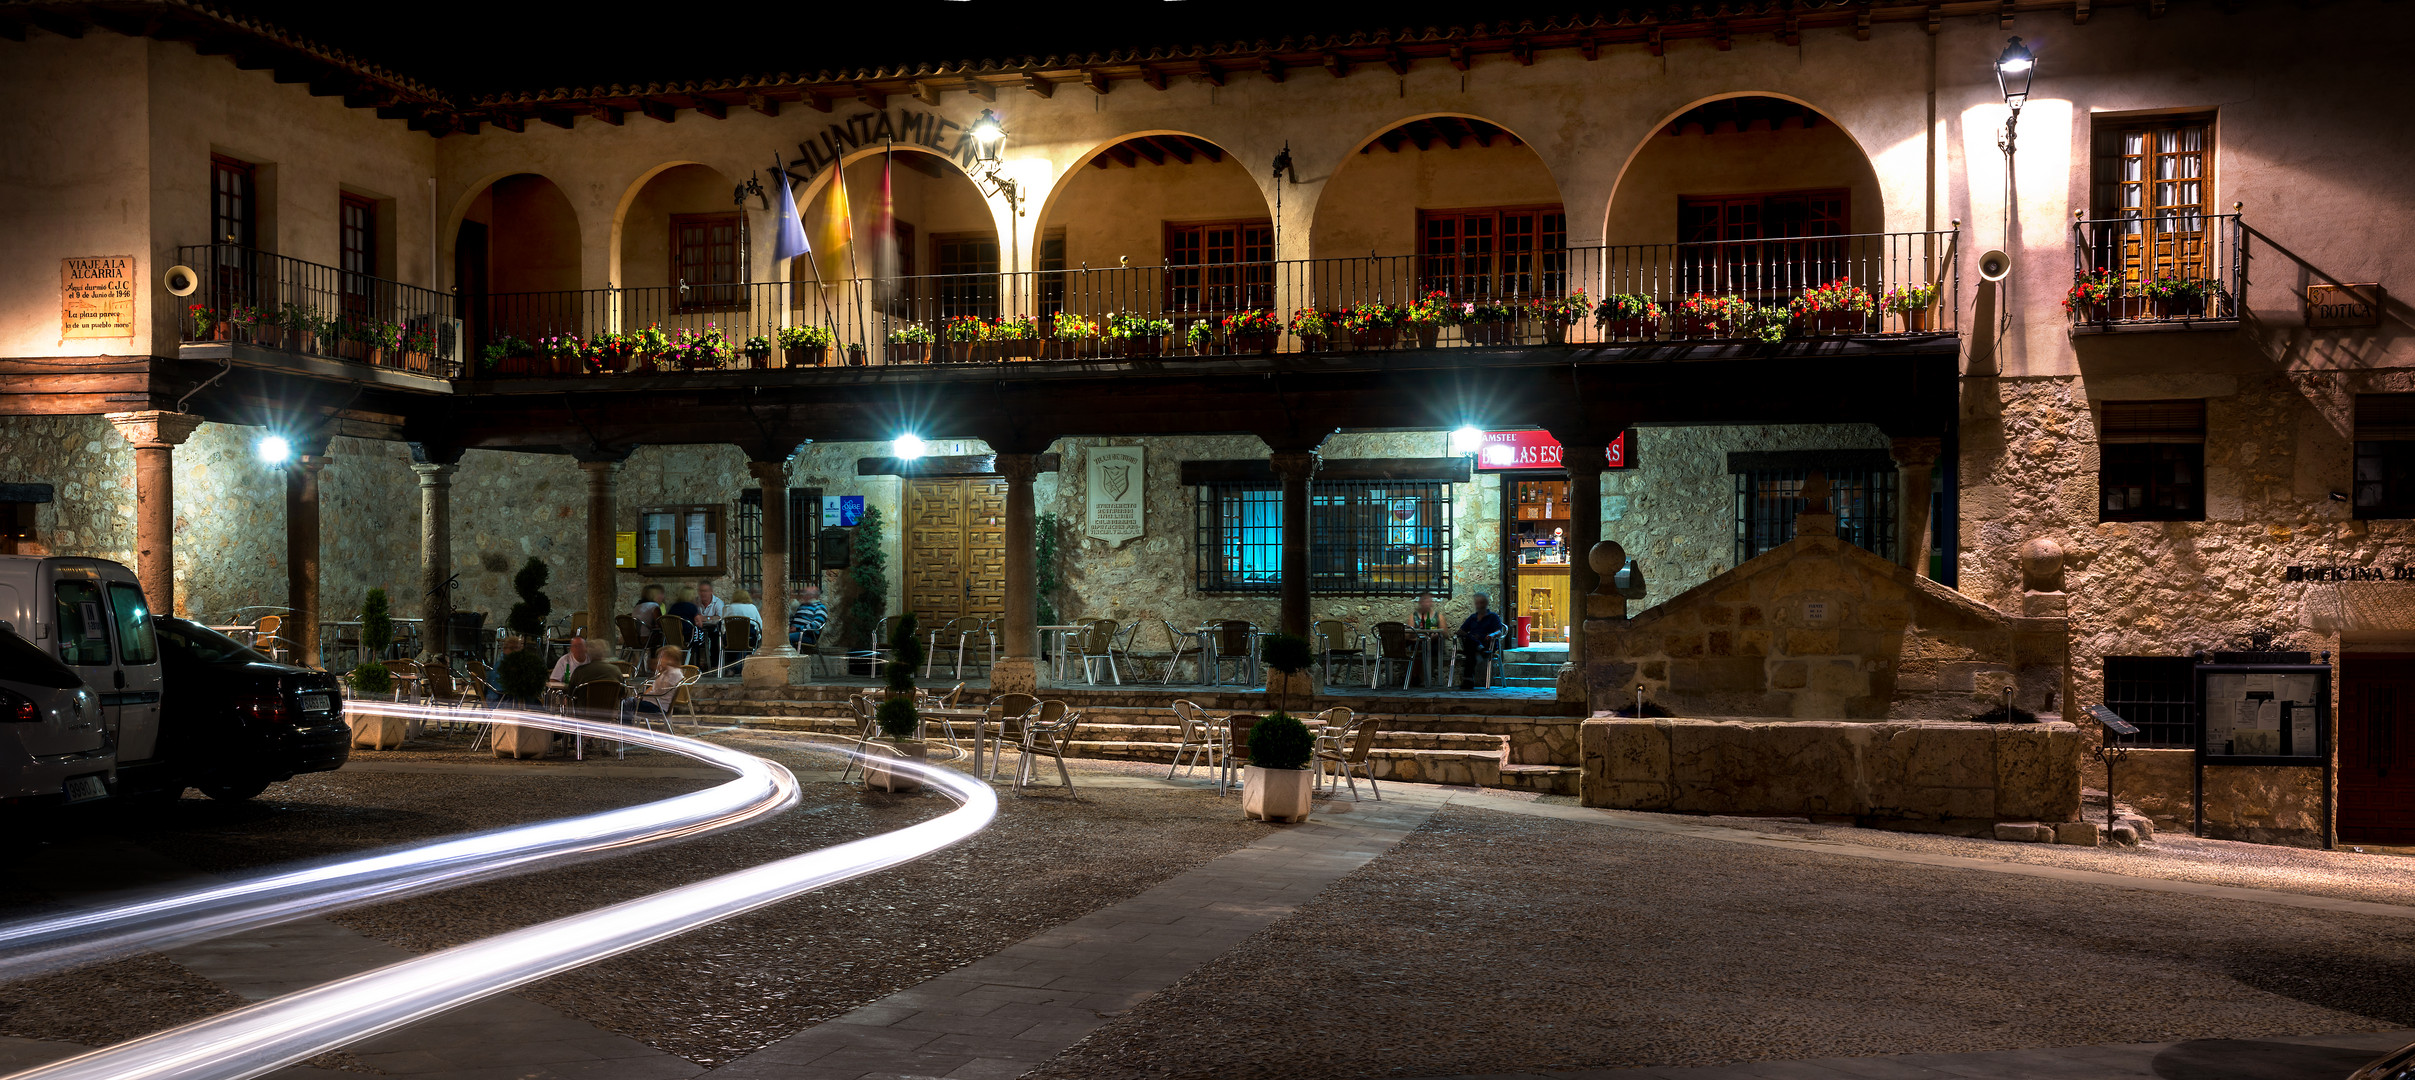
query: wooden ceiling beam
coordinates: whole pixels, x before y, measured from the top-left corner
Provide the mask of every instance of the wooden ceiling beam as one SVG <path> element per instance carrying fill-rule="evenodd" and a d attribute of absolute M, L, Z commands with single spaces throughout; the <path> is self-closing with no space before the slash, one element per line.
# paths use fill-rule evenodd
<path fill-rule="evenodd" d="M 1166 85 L 1166 78 L 1162 70 L 1154 66 L 1143 64 L 1140 69 L 1142 82 L 1154 90 L 1163 91 Z"/>
<path fill-rule="evenodd" d="M 942 90 L 930 81 L 916 80 L 913 84 L 913 97 L 926 105 L 934 108 L 940 106 Z"/>
<path fill-rule="evenodd" d="M 1108 94 L 1111 88 L 1111 83 L 1105 73 L 1093 68 L 1084 68 L 1081 73 L 1080 82 L 1096 94 L 1102 96 Z"/>
<path fill-rule="evenodd" d="M 1220 146 L 1203 139 L 1189 139 L 1200 155 L 1205 157 L 1212 163 L 1222 163 L 1224 159 L 1224 153 Z"/>
<path fill-rule="evenodd" d="M 1167 157 L 1165 150 L 1153 136 L 1145 136 L 1127 141 L 1126 145 L 1141 157 L 1148 159 L 1154 165 L 1164 165 Z"/>
<path fill-rule="evenodd" d="M 871 85 L 858 84 L 855 89 L 856 99 L 875 111 L 885 110 L 888 106 L 888 93 Z"/>
<path fill-rule="evenodd" d="M 1471 129 L 1461 117 L 1439 117 L 1432 122 L 1446 146 L 1452 150 L 1460 149 L 1463 141 L 1471 134 Z"/>
<path fill-rule="evenodd" d="M 1534 60 L 1534 47 L 1531 41 L 1524 37 L 1512 38 L 1509 47 L 1509 51 L 1513 58 L 1522 66 L 1532 67 Z"/>
<path fill-rule="evenodd" d="M 692 107 L 701 114 L 717 120 L 727 119 L 727 103 L 712 98 L 701 96 L 691 96 Z"/>
<path fill-rule="evenodd" d="M 1215 87 L 1225 86 L 1227 77 L 1225 71 L 1217 65 L 1212 63 L 1201 63 L 1197 77 Z"/>
<path fill-rule="evenodd" d="M 1137 155 L 1129 145 L 1120 143 L 1107 148 L 1105 154 L 1126 167 L 1137 167 Z"/>
<path fill-rule="evenodd" d="M 1052 98 L 1054 87 L 1052 83 L 1035 73 L 1026 72 L 1023 76 L 1023 88 L 1043 99 Z"/>
<path fill-rule="evenodd" d="M 1454 69 L 1463 73 L 1469 70 L 1470 66 L 1469 52 L 1463 43 L 1453 43 L 1448 50 L 1448 60 Z"/>
<path fill-rule="evenodd" d="M 1346 78 L 1350 69 L 1350 62 L 1337 51 L 1327 51 L 1322 58 L 1322 65 L 1337 79 Z"/>
<path fill-rule="evenodd" d="M 1167 153 L 1172 156 L 1180 163 L 1186 165 L 1192 164 L 1196 155 L 1193 142 L 1189 136 L 1176 135 L 1165 138 L 1160 144 Z"/>
<path fill-rule="evenodd" d="M 525 120 L 521 117 L 513 114 L 500 112 L 492 115 L 491 120 L 499 128 L 516 134 L 525 132 Z"/>
<path fill-rule="evenodd" d="M 624 111 L 619 108 L 598 104 L 590 108 L 589 115 L 600 122 L 612 126 L 622 126 L 624 122 Z"/>
<path fill-rule="evenodd" d="M 780 109 L 780 101 L 759 92 L 749 92 L 746 96 L 746 104 L 750 109 L 768 117 L 778 117 Z"/>
<path fill-rule="evenodd" d="M 641 98 L 638 102 L 640 112 L 649 118 L 665 123 L 675 122 L 677 111 L 676 107 L 668 103 L 649 98 Z"/>
<path fill-rule="evenodd" d="M 1397 75 L 1405 75 L 1410 65 L 1410 58 L 1400 49 L 1396 47 L 1387 50 L 1386 61 L 1388 67 Z"/>
<path fill-rule="evenodd" d="M 547 124 L 565 130 L 573 130 L 575 125 L 575 114 L 559 110 L 543 110 L 537 113 L 538 119 Z"/>
<path fill-rule="evenodd" d="M 1285 67 L 1282 61 L 1272 56 L 1267 56 L 1261 59 L 1260 70 L 1270 82 L 1279 84 L 1283 82 L 1285 77 Z"/>
<path fill-rule="evenodd" d="M 800 96 L 800 102 L 809 108 L 822 113 L 828 113 L 832 111 L 832 100 L 826 95 L 813 91 L 808 91 Z"/>
<path fill-rule="evenodd" d="M 992 84 L 976 79 L 968 79 L 963 89 L 968 93 L 985 102 L 994 103 L 996 99 L 996 87 Z"/>
<path fill-rule="evenodd" d="M 1422 152 L 1430 150 L 1436 137 L 1435 126 L 1431 121 L 1418 121 L 1402 126 L 1410 141 L 1414 142 L 1418 149 Z"/>

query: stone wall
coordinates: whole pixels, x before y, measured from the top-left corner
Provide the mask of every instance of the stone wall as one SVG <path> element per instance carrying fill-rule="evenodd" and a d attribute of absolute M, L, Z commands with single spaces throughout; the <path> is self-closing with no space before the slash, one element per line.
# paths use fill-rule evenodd
<path fill-rule="evenodd" d="M 1912 823 L 1977 834 L 1991 821 L 2075 821 L 2080 805 L 2078 731 L 2060 721 L 2023 725 L 1916 722 L 1859 723 L 1786 721 L 1630 720 L 1597 717 L 1583 723 L 1580 738 L 1584 806 L 1715 814 L 1831 816 L 1886 823 Z"/>
<path fill-rule="evenodd" d="M 1630 705 L 1638 683 L 1652 702 L 1683 715 L 1792 717 L 1802 719 L 1963 719 L 1996 706 L 2008 685 L 2025 701 L 2061 700 L 2068 629 L 2062 620 L 2011 618 L 1823 532 L 1799 537 L 1632 619 L 1598 618 L 1587 620 L 1589 694 L 1597 711 Z"/>
<path fill-rule="evenodd" d="M 2322 841 L 2321 769 L 2310 767 L 2247 766 L 2210 766 L 2205 773 L 2205 835 L 2212 838 L 2317 847 Z M 2114 765 L 2111 790 L 2115 799 L 2149 818 L 2159 829 L 2188 834 L 2195 830 L 2195 751 L 2186 749 L 2133 749 Z"/>
<path fill-rule="evenodd" d="M 1860 424 L 1691 427 L 1646 427 L 1638 430 L 1637 469 L 1604 472 L 1602 537 L 1619 542 L 1644 572 L 1648 588 L 1642 606 L 1658 605 L 1735 565 L 1734 480 L 1727 463 L 1730 452 L 1887 448 L 1890 440 L 1873 426 Z"/>

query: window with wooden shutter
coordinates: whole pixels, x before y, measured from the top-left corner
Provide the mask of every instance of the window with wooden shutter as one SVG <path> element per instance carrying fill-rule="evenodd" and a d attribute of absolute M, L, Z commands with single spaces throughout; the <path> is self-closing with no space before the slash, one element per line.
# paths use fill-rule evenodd
<path fill-rule="evenodd" d="M 345 312 L 356 315 L 368 314 L 373 308 L 374 281 L 377 268 L 376 232 L 376 203 L 372 199 L 344 192 L 341 196 L 339 224 L 340 243 L 341 295 Z"/>
<path fill-rule="evenodd" d="M 1273 227 L 1268 220 L 1165 225 L 1166 311 L 1182 313 L 1223 314 L 1273 306 Z"/>
<path fill-rule="evenodd" d="M 671 220 L 671 274 L 680 312 L 741 311 L 746 305 L 742 283 L 744 276 L 745 229 L 741 214 L 729 213 L 672 215 Z"/>
<path fill-rule="evenodd" d="M 2354 517 L 2361 519 L 2415 518 L 2415 394 L 2359 394 L 2354 402 Z"/>
<path fill-rule="evenodd" d="M 2118 265 L 2125 280 L 2136 282 L 2160 277 L 2207 278 L 2207 217 L 2210 212 L 2213 118 L 2201 115 L 2183 117 L 2103 119 L 2094 128 L 2094 218 L 2122 220 L 2111 242 L 2119 244 Z"/>
<path fill-rule="evenodd" d="M 1000 256 L 999 242 L 993 233 L 969 233 L 965 234 L 933 234 L 932 241 L 937 285 L 938 317 L 942 320 L 960 315 L 994 318 L 998 313 L 998 299 Z"/>
<path fill-rule="evenodd" d="M 2203 455 L 2206 436 L 2206 411 L 2203 399 L 2151 401 L 2109 401 L 2102 404 L 2100 416 L 2100 521 L 2192 521 L 2204 519 Z"/>
<path fill-rule="evenodd" d="M 237 305 L 255 306 L 260 302 L 255 261 L 251 249 L 256 246 L 256 168 L 253 164 L 220 155 L 211 155 L 213 199 L 211 243 L 215 245 L 213 298 L 228 310 Z"/>
<path fill-rule="evenodd" d="M 1689 196 L 1679 199 L 1680 288 L 1681 292 L 1738 293 L 1767 303 L 1790 297 L 1802 288 L 1824 284 L 1847 272 L 1842 243 L 1815 239 L 1846 235 L 1850 224 L 1850 192 L 1844 189 L 1814 189 L 1745 195 Z"/>
<path fill-rule="evenodd" d="M 1419 211 L 1420 292 L 1441 291 L 1458 298 L 1522 297 L 1557 295 L 1566 285 L 1566 217 L 1560 206 L 1525 206 Z"/>

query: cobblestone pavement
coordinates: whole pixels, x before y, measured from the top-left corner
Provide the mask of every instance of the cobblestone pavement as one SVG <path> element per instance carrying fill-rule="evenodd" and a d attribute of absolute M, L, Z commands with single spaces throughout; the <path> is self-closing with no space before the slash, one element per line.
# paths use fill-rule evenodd
<path fill-rule="evenodd" d="M 2389 1030 L 2415 1024 L 2415 921 L 1838 855 L 1826 847 L 1749 844 L 1519 813 L 1480 797 L 1460 800 L 1388 854 L 1030 1075 L 1051 1080 L 1139 1077 L 1370 1077 L 1497 1073 L 2068 1046 Z"/>

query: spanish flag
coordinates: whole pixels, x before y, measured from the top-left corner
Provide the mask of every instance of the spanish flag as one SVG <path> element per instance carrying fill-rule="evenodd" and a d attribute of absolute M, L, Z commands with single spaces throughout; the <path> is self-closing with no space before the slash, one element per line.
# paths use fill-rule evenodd
<path fill-rule="evenodd" d="M 852 277 L 849 265 L 853 235 L 851 212 L 844 181 L 844 164 L 833 166 L 833 178 L 823 197 L 821 215 L 811 247 L 821 282 L 836 282 Z"/>

